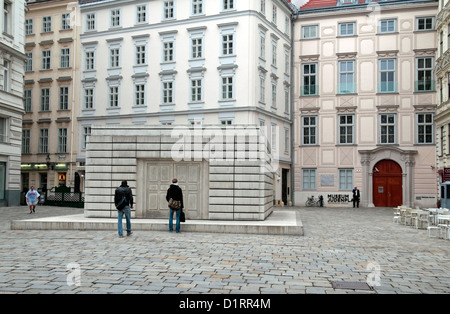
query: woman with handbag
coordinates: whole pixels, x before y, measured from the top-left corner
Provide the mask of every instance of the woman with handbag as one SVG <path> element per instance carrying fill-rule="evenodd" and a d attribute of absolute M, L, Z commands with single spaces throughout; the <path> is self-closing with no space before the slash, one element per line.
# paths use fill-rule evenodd
<path fill-rule="evenodd" d="M 176 232 L 179 233 L 180 231 L 180 218 L 183 208 L 184 210 L 183 195 L 182 190 L 179 186 L 178 181 L 175 177 L 167 192 L 166 199 L 169 203 L 169 207 L 170 211 L 169 216 L 169 231 L 172 232 L 173 230 L 173 217 L 174 211 L 176 214 Z"/>

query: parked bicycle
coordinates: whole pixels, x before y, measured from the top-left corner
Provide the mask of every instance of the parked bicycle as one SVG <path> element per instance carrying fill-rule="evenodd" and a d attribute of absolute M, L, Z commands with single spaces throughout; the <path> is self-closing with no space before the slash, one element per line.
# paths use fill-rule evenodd
<path fill-rule="evenodd" d="M 308 207 L 316 206 L 321 207 L 323 207 L 323 197 L 321 194 L 318 199 L 315 199 L 314 196 L 308 197 L 307 196 L 307 200 L 305 204 Z"/>

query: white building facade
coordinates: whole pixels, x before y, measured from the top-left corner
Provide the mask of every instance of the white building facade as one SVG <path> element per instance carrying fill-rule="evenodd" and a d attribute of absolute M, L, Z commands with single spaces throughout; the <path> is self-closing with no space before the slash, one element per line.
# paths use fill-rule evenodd
<path fill-rule="evenodd" d="M 269 150 L 279 166 L 272 174 L 262 178 L 263 185 L 257 188 L 262 198 L 258 202 L 259 210 L 232 216 L 230 207 L 244 209 L 245 201 L 211 199 L 223 195 L 227 191 L 213 191 L 223 180 L 237 182 L 231 178 L 210 175 L 216 170 L 208 163 L 198 168 L 204 182 L 201 196 L 192 196 L 192 199 L 204 199 L 213 213 L 200 215 L 202 219 L 263 219 L 269 214 L 274 202 L 289 204 L 290 199 L 291 131 L 291 52 L 292 8 L 285 0 L 219 1 L 191 0 L 161 0 L 157 1 L 81 1 L 81 69 L 80 108 L 78 118 L 80 136 L 78 162 L 85 165 L 86 177 L 86 210 L 97 208 L 95 215 L 114 214 L 110 189 L 120 184 L 120 177 L 98 179 L 108 186 L 108 192 L 95 191 L 96 171 L 101 172 L 98 167 L 93 167 L 95 156 L 91 151 L 97 149 L 88 140 L 103 141 L 97 136 L 117 135 L 120 128 L 144 129 L 141 134 L 132 131 L 138 144 L 145 135 L 148 146 L 159 142 L 173 127 L 186 126 L 204 129 L 208 126 L 259 128 L 267 137 Z M 141 209 L 154 202 L 143 202 L 143 195 L 148 194 L 148 182 L 144 183 L 137 173 L 142 160 L 136 155 L 124 163 L 130 166 L 127 177 L 137 197 L 141 197 Z M 250 194 L 251 182 L 258 187 L 261 177 L 244 178 Z M 157 159 L 161 165 L 170 161 L 160 154 Z M 153 127 L 163 131 L 148 131 L 147 127 Z M 169 164 L 172 174 L 177 164 Z M 136 212 L 137 216 L 149 216 L 142 212 Z M 240 189 L 234 183 L 230 190 Z M 148 136 L 158 137 L 155 143 Z M 159 173 L 161 167 L 151 170 Z M 164 187 L 170 183 L 163 181 Z"/>
<path fill-rule="evenodd" d="M 16 206 L 20 204 L 20 174 L 21 152 L 21 140 L 23 107 L 24 63 L 26 58 L 24 52 L 24 35 L 25 13 L 26 5 L 24 0 L 1 0 L 0 5 L 2 9 L 2 16 L 0 26 L 0 206 Z"/>

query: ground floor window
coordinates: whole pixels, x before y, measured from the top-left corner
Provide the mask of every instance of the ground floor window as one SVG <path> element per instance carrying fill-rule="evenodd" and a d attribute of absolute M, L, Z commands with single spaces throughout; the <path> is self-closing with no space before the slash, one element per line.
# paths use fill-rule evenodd
<path fill-rule="evenodd" d="M 0 199 L 3 200 L 5 199 L 6 183 L 6 163 L 4 162 L 0 162 Z"/>

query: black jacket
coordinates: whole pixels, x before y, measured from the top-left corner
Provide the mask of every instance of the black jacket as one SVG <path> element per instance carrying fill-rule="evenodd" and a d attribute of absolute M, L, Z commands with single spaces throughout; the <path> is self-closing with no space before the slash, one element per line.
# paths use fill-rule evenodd
<path fill-rule="evenodd" d="M 183 197 L 182 189 L 177 185 L 171 184 L 168 190 L 167 191 L 166 200 L 169 201 L 171 197 L 174 200 L 181 201 L 181 208 L 184 208 Z"/>
<path fill-rule="evenodd" d="M 116 189 L 115 193 L 115 197 L 114 199 L 116 207 L 117 205 L 121 200 L 123 195 L 124 196 L 125 196 L 127 201 L 127 205 L 131 207 L 133 206 L 133 197 L 131 189 L 127 186 L 122 186 L 122 185 Z"/>

